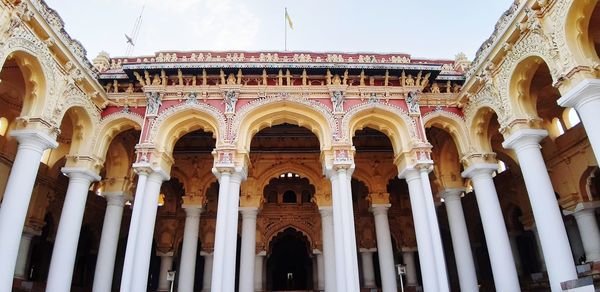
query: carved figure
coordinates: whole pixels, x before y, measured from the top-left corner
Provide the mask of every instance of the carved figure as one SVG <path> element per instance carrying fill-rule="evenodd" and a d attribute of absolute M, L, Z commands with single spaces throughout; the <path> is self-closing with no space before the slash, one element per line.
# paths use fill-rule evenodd
<path fill-rule="evenodd" d="M 203 69 L 202 72 L 202 85 L 206 86 L 207 84 L 207 73 L 205 69 Z M 201 54 L 202 56 L 202 53 Z"/>
<path fill-rule="evenodd" d="M 302 84 L 303 86 L 307 86 L 307 74 L 305 68 L 302 73 Z"/>
<path fill-rule="evenodd" d="M 400 78 L 400 86 L 402 87 L 406 85 L 406 78 L 405 71 L 402 71 Z"/>
<path fill-rule="evenodd" d="M 389 70 L 386 70 L 385 73 L 384 82 L 384 86 L 386 86 L 387 87 L 389 83 Z"/>
<path fill-rule="evenodd" d="M 345 70 L 343 75 L 343 79 L 342 83 L 343 85 L 347 85 L 348 77 L 348 70 Z"/>
<path fill-rule="evenodd" d="M 332 94 L 331 99 L 333 107 L 333 112 L 344 112 L 343 105 L 345 101 L 345 96 L 344 96 L 342 91 L 333 91 Z"/>
<path fill-rule="evenodd" d="M 145 86 L 146 84 L 144 80 L 140 74 L 136 71 L 133 72 L 133 73 L 135 77 L 140 84 L 141 86 Z"/>
<path fill-rule="evenodd" d="M 446 93 L 451 93 L 452 87 L 451 82 L 449 79 L 446 84 Z"/>
<path fill-rule="evenodd" d="M 152 85 L 161 85 L 161 81 L 158 74 L 155 74 L 152 81 Z"/>
<path fill-rule="evenodd" d="M 329 69 L 326 72 L 326 83 L 327 85 L 331 85 L 332 83 L 332 75 Z"/>
<path fill-rule="evenodd" d="M 278 73 L 278 85 L 281 86 L 283 85 L 283 74 L 281 68 Z"/>
<path fill-rule="evenodd" d="M 419 113 L 419 109 L 418 98 L 417 94 L 418 93 L 410 91 L 412 92 L 409 92 L 406 98 L 406 102 L 408 107 L 409 113 Z"/>
<path fill-rule="evenodd" d="M 291 74 L 288 68 L 286 71 L 286 84 L 287 86 L 291 86 L 292 84 L 291 78 Z"/>
<path fill-rule="evenodd" d="M 267 79 L 267 74 L 266 69 L 263 69 L 262 76 L 262 85 L 266 86 L 268 84 Z M 261 56 L 263 55 L 261 52 Z"/>
<path fill-rule="evenodd" d="M 405 85 L 408 86 L 413 86 L 415 85 L 415 81 L 411 74 L 409 74 L 408 77 L 406 77 Z"/>
<path fill-rule="evenodd" d="M 118 93 L 119 91 L 118 92 L 119 87 L 118 80 L 114 79 L 116 80 L 113 80 L 113 91 L 114 93 Z"/>
<path fill-rule="evenodd" d="M 147 100 L 146 115 L 157 115 L 159 109 L 162 104 L 161 95 L 157 92 L 149 92 L 147 93 L 146 94 Z"/>
<path fill-rule="evenodd" d="M 128 93 L 133 93 L 134 91 L 134 85 L 133 83 L 129 83 L 128 87 L 126 91 Z"/>
<path fill-rule="evenodd" d="M 365 74 L 363 69 L 360 74 L 360 86 L 365 86 Z M 362 57 L 362 56 L 363 55 L 359 56 Z"/>
<path fill-rule="evenodd" d="M 416 77 L 415 84 L 415 85 L 419 86 L 421 84 L 422 72 L 423 71 L 419 71 Z"/>
<path fill-rule="evenodd" d="M 341 80 L 339 75 L 337 74 L 335 74 L 333 78 L 333 85 L 341 85 Z"/>
<path fill-rule="evenodd" d="M 230 85 L 235 85 L 237 82 L 235 77 L 233 73 L 230 73 L 228 76 L 227 80 L 227 84 Z"/>
<path fill-rule="evenodd" d="M 161 81 L 163 85 L 167 85 L 168 79 L 164 70 L 161 70 Z"/>
<path fill-rule="evenodd" d="M 431 87 L 431 93 L 440 93 L 440 89 L 438 83 L 436 82 L 434 82 Z"/>
<path fill-rule="evenodd" d="M 221 68 L 220 73 L 220 77 L 221 85 L 225 85 L 226 84 L 225 75 L 224 71 Z"/>
<path fill-rule="evenodd" d="M 144 73 L 145 80 L 145 84 L 149 85 L 152 84 L 151 79 L 149 72 L 145 70 Z"/>
<path fill-rule="evenodd" d="M 225 110 L 226 113 L 234 113 L 235 111 L 235 107 L 238 99 L 237 94 L 235 91 L 231 90 L 225 92 L 224 96 Z"/>
<path fill-rule="evenodd" d="M 422 80 L 421 85 L 422 87 L 426 87 L 428 85 L 430 76 L 431 74 L 429 71 L 424 77 Z"/>
<path fill-rule="evenodd" d="M 240 68 L 237 73 L 237 83 L 238 85 L 242 83 L 243 73 L 242 75 L 242 71 Z"/>
<path fill-rule="evenodd" d="M 181 69 L 178 69 L 178 84 L 179 86 L 183 86 L 184 85 L 182 72 Z"/>

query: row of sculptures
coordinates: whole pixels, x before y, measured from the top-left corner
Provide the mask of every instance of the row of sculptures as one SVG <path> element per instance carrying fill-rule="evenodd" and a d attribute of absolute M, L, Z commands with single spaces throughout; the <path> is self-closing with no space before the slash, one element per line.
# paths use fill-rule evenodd
<path fill-rule="evenodd" d="M 168 76 L 164 70 L 153 75 L 146 70 L 141 74 L 135 70 L 133 73 L 140 86 L 165 86 L 169 85 L 178 86 L 186 86 L 209 85 L 209 76 L 204 68 L 201 75 L 184 76 L 180 68 L 178 70 L 175 78 Z M 375 86 L 375 76 L 366 76 L 364 70 L 357 76 L 350 76 L 347 69 L 342 75 L 334 74 L 328 69 L 325 75 L 325 79 L 318 85 L 343 85 L 352 86 L 358 80 L 360 86 Z M 422 89 L 428 86 L 431 73 L 429 72 L 423 75 L 422 71 L 419 71 L 416 76 L 402 72 L 400 76 L 396 77 L 390 75 L 387 69 L 383 78 L 383 86 L 390 86 L 393 79 L 401 87 L 417 87 Z M 246 85 L 250 79 L 244 79 L 242 69 L 238 69 L 237 74 L 231 73 L 227 75 L 221 68 L 217 81 L 213 84 L 224 85 Z M 275 85 L 282 86 L 286 85 L 289 86 L 294 85 L 293 80 L 296 76 L 292 75 L 289 69 L 284 70 L 280 69 L 278 72 Z M 120 86 L 118 80 L 112 80 L 114 82 L 105 84 L 104 89 L 110 93 L 118 93 Z M 259 85 L 267 86 L 270 77 L 264 69 L 261 76 L 253 79 Z M 300 76 L 303 86 L 309 86 L 313 84 L 314 79 L 310 80 L 305 69 Z M 431 85 L 431 93 L 441 93 L 439 84 L 434 82 Z M 450 82 L 451 81 L 447 81 L 446 88 L 446 92 L 450 93 L 454 91 Z M 129 83 L 125 92 L 133 92 L 134 88 L 133 83 Z"/>

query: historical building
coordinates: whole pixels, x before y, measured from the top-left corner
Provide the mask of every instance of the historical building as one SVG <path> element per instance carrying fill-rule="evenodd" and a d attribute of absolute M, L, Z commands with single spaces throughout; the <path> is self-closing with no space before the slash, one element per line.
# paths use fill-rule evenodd
<path fill-rule="evenodd" d="M 460 53 L 455 60 L 419 60 L 408 54 L 364 54 L 297 52 L 159 52 L 150 56 L 112 57 L 103 52 L 90 63 L 82 46 L 68 35 L 59 16 L 41 0 L 1 0 L 0 9 L 0 292 L 19 291 L 168 291 L 172 284 L 176 291 L 313 291 L 342 292 L 415 290 L 421 287 L 425 291 L 562 291 L 561 283 L 596 275 L 600 269 L 600 236 L 597 208 L 600 204 L 600 57 L 600 3 L 596 0 L 517 0 L 500 18 L 491 37 L 486 40 L 471 63 Z"/>

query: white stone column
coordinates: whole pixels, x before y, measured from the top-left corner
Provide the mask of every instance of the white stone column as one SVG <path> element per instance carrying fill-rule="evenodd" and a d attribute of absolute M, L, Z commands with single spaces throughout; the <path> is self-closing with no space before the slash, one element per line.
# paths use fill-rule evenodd
<path fill-rule="evenodd" d="M 429 226 L 431 231 L 432 243 L 435 259 L 440 291 L 448 292 L 450 291 L 443 245 L 440 232 L 435 203 L 433 199 L 433 195 L 429 179 L 429 172 L 433 170 L 433 166 L 427 163 L 420 165 L 419 170 L 423 187 L 423 191 L 428 217 Z"/>
<path fill-rule="evenodd" d="M 27 269 L 29 262 L 31 250 L 31 242 L 34 237 L 40 234 L 40 232 L 36 232 L 26 227 L 25 226 L 21 239 L 19 247 L 19 251 L 16 264 L 15 269 L 14 277 L 25 280 L 28 279 L 28 273 Z"/>
<path fill-rule="evenodd" d="M 585 79 L 578 84 L 560 98 L 558 99 L 557 103 L 561 106 L 574 108 L 577 112 L 586 131 L 587 136 L 596 157 L 596 160 L 600 162 L 600 115 L 598 115 L 598 110 L 600 107 L 600 79 Z"/>
<path fill-rule="evenodd" d="M 160 266 L 160 270 L 158 280 L 158 284 L 157 291 L 169 291 L 170 289 L 170 282 L 167 277 L 168 277 L 168 272 L 172 270 L 173 260 L 173 253 L 171 252 L 169 253 L 159 253 L 158 256 L 160 256 L 161 262 Z"/>
<path fill-rule="evenodd" d="M 381 279 L 382 289 L 383 292 L 388 292 L 397 291 L 397 284 L 396 280 L 397 274 L 394 261 L 394 255 L 387 212 L 391 204 L 373 204 L 371 207 L 371 211 L 374 215 L 379 263 Z"/>
<path fill-rule="evenodd" d="M 503 146 L 516 152 L 531 204 L 543 251 L 547 256 L 545 260 L 552 291 L 562 291 L 560 283 L 569 280 L 578 279 L 568 239 L 556 197 L 540 148 L 539 141 L 548 135 L 546 130 L 522 129 L 515 132 L 504 141 Z"/>
<path fill-rule="evenodd" d="M 44 150 L 57 147 L 58 143 L 45 133 L 28 130 L 11 131 L 10 135 L 16 138 L 19 142 L 18 148 L 5 189 L 0 210 L 0 254 L 0 287 L 0 292 L 8 292 L 12 291 L 13 276 L 15 269 L 21 237 L 35 180 L 37 175 L 41 158 Z"/>
<path fill-rule="evenodd" d="M 461 195 L 465 189 L 446 189 L 440 193 L 440 197 L 444 198 L 449 224 L 457 269 L 459 278 L 460 290 L 464 292 L 479 290 L 473 257 L 467 228 L 461 201 Z"/>
<path fill-rule="evenodd" d="M 240 256 L 240 269 L 239 292 L 254 292 L 254 284 L 255 276 L 254 278 L 256 255 L 256 221 L 258 210 L 256 207 L 244 207 L 239 209 L 242 215 L 242 238 Z"/>
<path fill-rule="evenodd" d="M 515 264 L 514 262 L 508 235 L 498 197 L 493 180 L 492 174 L 497 168 L 497 164 L 489 163 L 479 163 L 469 166 L 462 174 L 463 177 L 471 178 L 476 197 L 489 254 L 495 286 L 497 291 L 520 291 L 520 286 Z"/>
<path fill-rule="evenodd" d="M 378 249 L 373 249 L 361 248 L 360 250 L 362 267 L 364 288 L 370 289 L 371 288 L 376 288 L 375 275 L 373 259 L 373 253 Z M 383 283 L 383 278 L 382 281 Z"/>
<path fill-rule="evenodd" d="M 587 263 L 588 262 L 595 262 L 600 261 L 600 233 L 597 221 L 595 214 L 595 209 L 591 208 L 587 208 L 574 212 L 573 215 L 575 217 L 580 234 L 585 253 Z"/>
<path fill-rule="evenodd" d="M 100 180 L 100 177 L 94 173 L 86 169 L 74 168 L 63 168 L 62 173 L 69 177 L 69 182 L 62 210 L 51 259 L 47 284 L 46 291 L 51 292 L 61 292 L 70 290 L 78 243 L 87 197 L 91 182 Z"/>
<path fill-rule="evenodd" d="M 325 290 L 327 292 L 336 292 L 336 257 L 334 248 L 334 239 L 333 216 L 332 207 L 319 207 L 319 211 L 321 216 L 322 226 L 323 250 L 323 259 L 326 264 L 324 266 Z"/>
<path fill-rule="evenodd" d="M 202 292 L 210 292 L 211 290 L 212 271 L 213 261 L 213 254 L 211 253 L 203 252 L 202 250 L 201 254 L 204 258 L 204 266 L 203 279 L 203 283 Z"/>
<path fill-rule="evenodd" d="M 236 263 L 238 232 L 239 198 L 240 199 L 239 195 L 242 178 L 241 173 L 235 172 L 231 177 L 228 197 L 228 212 L 226 222 L 227 222 L 225 248 L 224 267 L 222 291 L 225 292 L 234 292 L 236 279 Z M 253 283 L 250 282 L 251 288 Z"/>
<path fill-rule="evenodd" d="M 417 272 L 416 268 L 415 259 L 414 257 L 415 251 L 409 251 L 407 250 L 402 252 L 403 261 L 406 268 L 406 281 L 405 285 L 408 286 L 418 286 Z"/>
<path fill-rule="evenodd" d="M 228 209 L 228 202 L 231 173 L 225 172 L 219 173 L 217 172 L 214 174 L 218 176 L 219 186 L 217 213 L 215 232 L 214 252 L 211 276 L 211 284 L 213 291 L 222 291 L 224 267 L 224 260 L 226 251 L 225 247 L 227 222 L 227 214 L 232 211 Z"/>
<path fill-rule="evenodd" d="M 180 260 L 179 276 L 178 281 L 178 292 L 193 292 L 194 290 L 195 271 L 197 255 L 197 249 L 199 229 L 199 223 L 202 210 L 202 205 L 184 205 L 182 205 L 186 213 L 186 216 L 184 230 L 184 235 Z"/>
<path fill-rule="evenodd" d="M 263 269 L 266 253 L 265 251 L 262 251 L 255 255 L 254 272 L 254 291 L 260 292 L 265 290 L 265 284 L 263 280 L 264 279 L 263 274 Z"/>
<path fill-rule="evenodd" d="M 428 292 L 433 291 L 440 291 L 435 258 L 435 254 L 433 249 L 431 231 L 428 220 L 428 216 L 425 199 L 423 193 L 423 189 L 419 172 L 415 169 L 406 169 L 398 177 L 405 178 L 408 184 L 411 206 L 415 228 L 415 232 L 420 259 L 420 263 L 423 282 L 424 291 Z"/>
<path fill-rule="evenodd" d="M 336 259 L 336 286 L 339 291 L 357 292 L 360 291 L 358 273 L 358 264 L 354 222 L 354 213 L 352 203 L 352 194 L 350 185 L 351 173 L 352 170 L 346 165 L 340 166 L 338 165 L 331 175 L 333 197 L 334 231 L 334 239 Z"/>
<path fill-rule="evenodd" d="M 316 260 L 317 266 L 316 264 L 317 274 L 317 285 L 316 287 L 317 291 L 324 291 L 325 289 L 325 270 L 324 257 L 322 252 L 320 252 L 315 254 L 316 256 Z"/>
<path fill-rule="evenodd" d="M 97 259 L 92 290 L 94 292 L 108 292 L 112 291 L 112 283 L 116 256 L 122 217 L 125 201 L 130 200 L 130 196 L 122 192 L 116 193 L 105 193 L 103 194 L 107 202 L 103 224 Z"/>
<path fill-rule="evenodd" d="M 151 255 L 154 230 L 161 186 L 164 180 L 168 180 L 169 176 L 160 170 L 156 170 L 149 175 L 145 189 L 145 194 L 143 197 L 141 213 L 139 219 L 139 223 L 136 241 L 135 254 L 133 261 L 133 269 L 132 274 L 131 289 L 124 291 L 141 292 L 147 291 L 148 275 Z"/>
<path fill-rule="evenodd" d="M 148 177 L 152 171 L 148 166 L 144 167 L 134 164 L 134 169 L 137 173 L 138 177 L 133 206 L 129 229 L 127 237 L 126 249 L 120 287 L 120 292 L 130 292 L 133 273 L 133 261 L 134 261 L 138 231 L 142 211 L 143 199 L 145 196 L 146 185 Z"/>

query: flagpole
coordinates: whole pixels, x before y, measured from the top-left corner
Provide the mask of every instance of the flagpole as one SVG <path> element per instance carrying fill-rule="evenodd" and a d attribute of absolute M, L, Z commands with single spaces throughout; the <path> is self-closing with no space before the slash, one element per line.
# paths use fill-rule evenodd
<path fill-rule="evenodd" d="M 284 51 L 287 51 L 287 21 L 286 17 L 287 15 L 287 7 L 285 7 L 284 20 Z"/>

